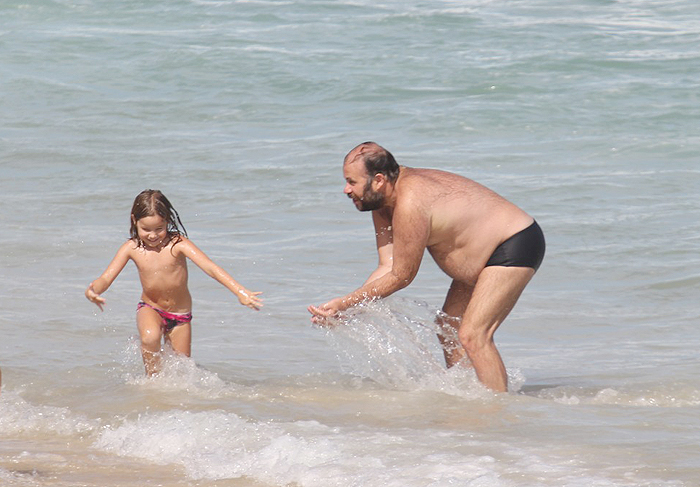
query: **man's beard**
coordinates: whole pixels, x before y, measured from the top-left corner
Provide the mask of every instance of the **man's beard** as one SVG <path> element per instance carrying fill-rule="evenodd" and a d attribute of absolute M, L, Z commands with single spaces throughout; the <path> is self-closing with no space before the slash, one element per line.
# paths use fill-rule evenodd
<path fill-rule="evenodd" d="M 359 205 L 358 207 L 359 211 L 371 211 L 379 209 L 384 206 L 385 197 L 383 193 L 378 192 L 374 192 L 371 187 L 372 178 L 368 178 L 367 182 L 364 189 L 362 197 L 359 201 Z"/>

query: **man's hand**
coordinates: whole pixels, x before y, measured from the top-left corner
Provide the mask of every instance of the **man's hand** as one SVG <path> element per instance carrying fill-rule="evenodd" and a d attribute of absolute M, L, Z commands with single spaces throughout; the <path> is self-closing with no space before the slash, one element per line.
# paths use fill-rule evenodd
<path fill-rule="evenodd" d="M 316 324 L 323 326 L 330 326 L 329 319 L 330 318 L 336 317 L 341 310 L 344 309 L 342 305 L 343 302 L 341 298 L 337 298 L 319 306 L 310 305 L 307 309 L 312 314 L 311 321 Z"/>

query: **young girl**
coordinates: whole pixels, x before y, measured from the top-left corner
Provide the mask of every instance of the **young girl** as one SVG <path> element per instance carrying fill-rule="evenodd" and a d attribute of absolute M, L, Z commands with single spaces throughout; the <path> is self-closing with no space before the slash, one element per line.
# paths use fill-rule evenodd
<path fill-rule="evenodd" d="M 207 274 L 226 287 L 237 296 L 241 304 L 257 310 L 263 305 L 259 296 L 260 292 L 252 292 L 239 284 L 225 271 L 211 260 L 189 240 L 178 214 L 164 195 L 158 190 L 145 190 L 136 197 L 131 212 L 130 239 L 123 244 L 103 274 L 89 285 L 85 293 L 88 300 L 94 303 L 102 310 L 106 300 L 99 295 L 105 292 L 123 269 L 129 260 L 133 260 L 138 270 L 142 288 L 141 300 L 137 307 L 137 325 L 140 336 L 143 361 L 148 375 L 156 374 L 160 369 L 161 338 L 171 345 L 173 350 L 189 357 L 191 352 L 191 340 L 192 300 L 187 284 L 188 274 L 186 258 L 190 259 Z"/>

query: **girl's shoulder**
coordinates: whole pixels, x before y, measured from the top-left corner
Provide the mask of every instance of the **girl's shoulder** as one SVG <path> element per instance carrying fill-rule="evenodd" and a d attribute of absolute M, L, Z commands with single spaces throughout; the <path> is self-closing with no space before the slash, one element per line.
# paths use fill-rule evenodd
<path fill-rule="evenodd" d="M 173 253 L 177 254 L 190 249 L 193 247 L 193 243 L 185 236 L 181 234 L 171 236 L 171 240 L 167 246 Z"/>
<path fill-rule="evenodd" d="M 139 244 L 132 239 L 128 239 L 120 246 L 119 251 L 127 254 L 130 255 L 139 249 Z"/>
<path fill-rule="evenodd" d="M 139 244 L 133 239 L 130 238 L 123 242 L 123 243 L 120 248 L 120 250 L 135 250 L 139 248 Z"/>

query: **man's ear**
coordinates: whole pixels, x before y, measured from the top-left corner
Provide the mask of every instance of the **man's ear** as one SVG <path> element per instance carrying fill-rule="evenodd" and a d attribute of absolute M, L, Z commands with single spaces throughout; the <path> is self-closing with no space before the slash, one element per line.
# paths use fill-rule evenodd
<path fill-rule="evenodd" d="M 387 180 L 386 176 L 382 173 L 377 173 L 373 178 L 372 183 L 374 187 L 375 192 L 376 191 L 383 188 L 386 184 Z"/>

